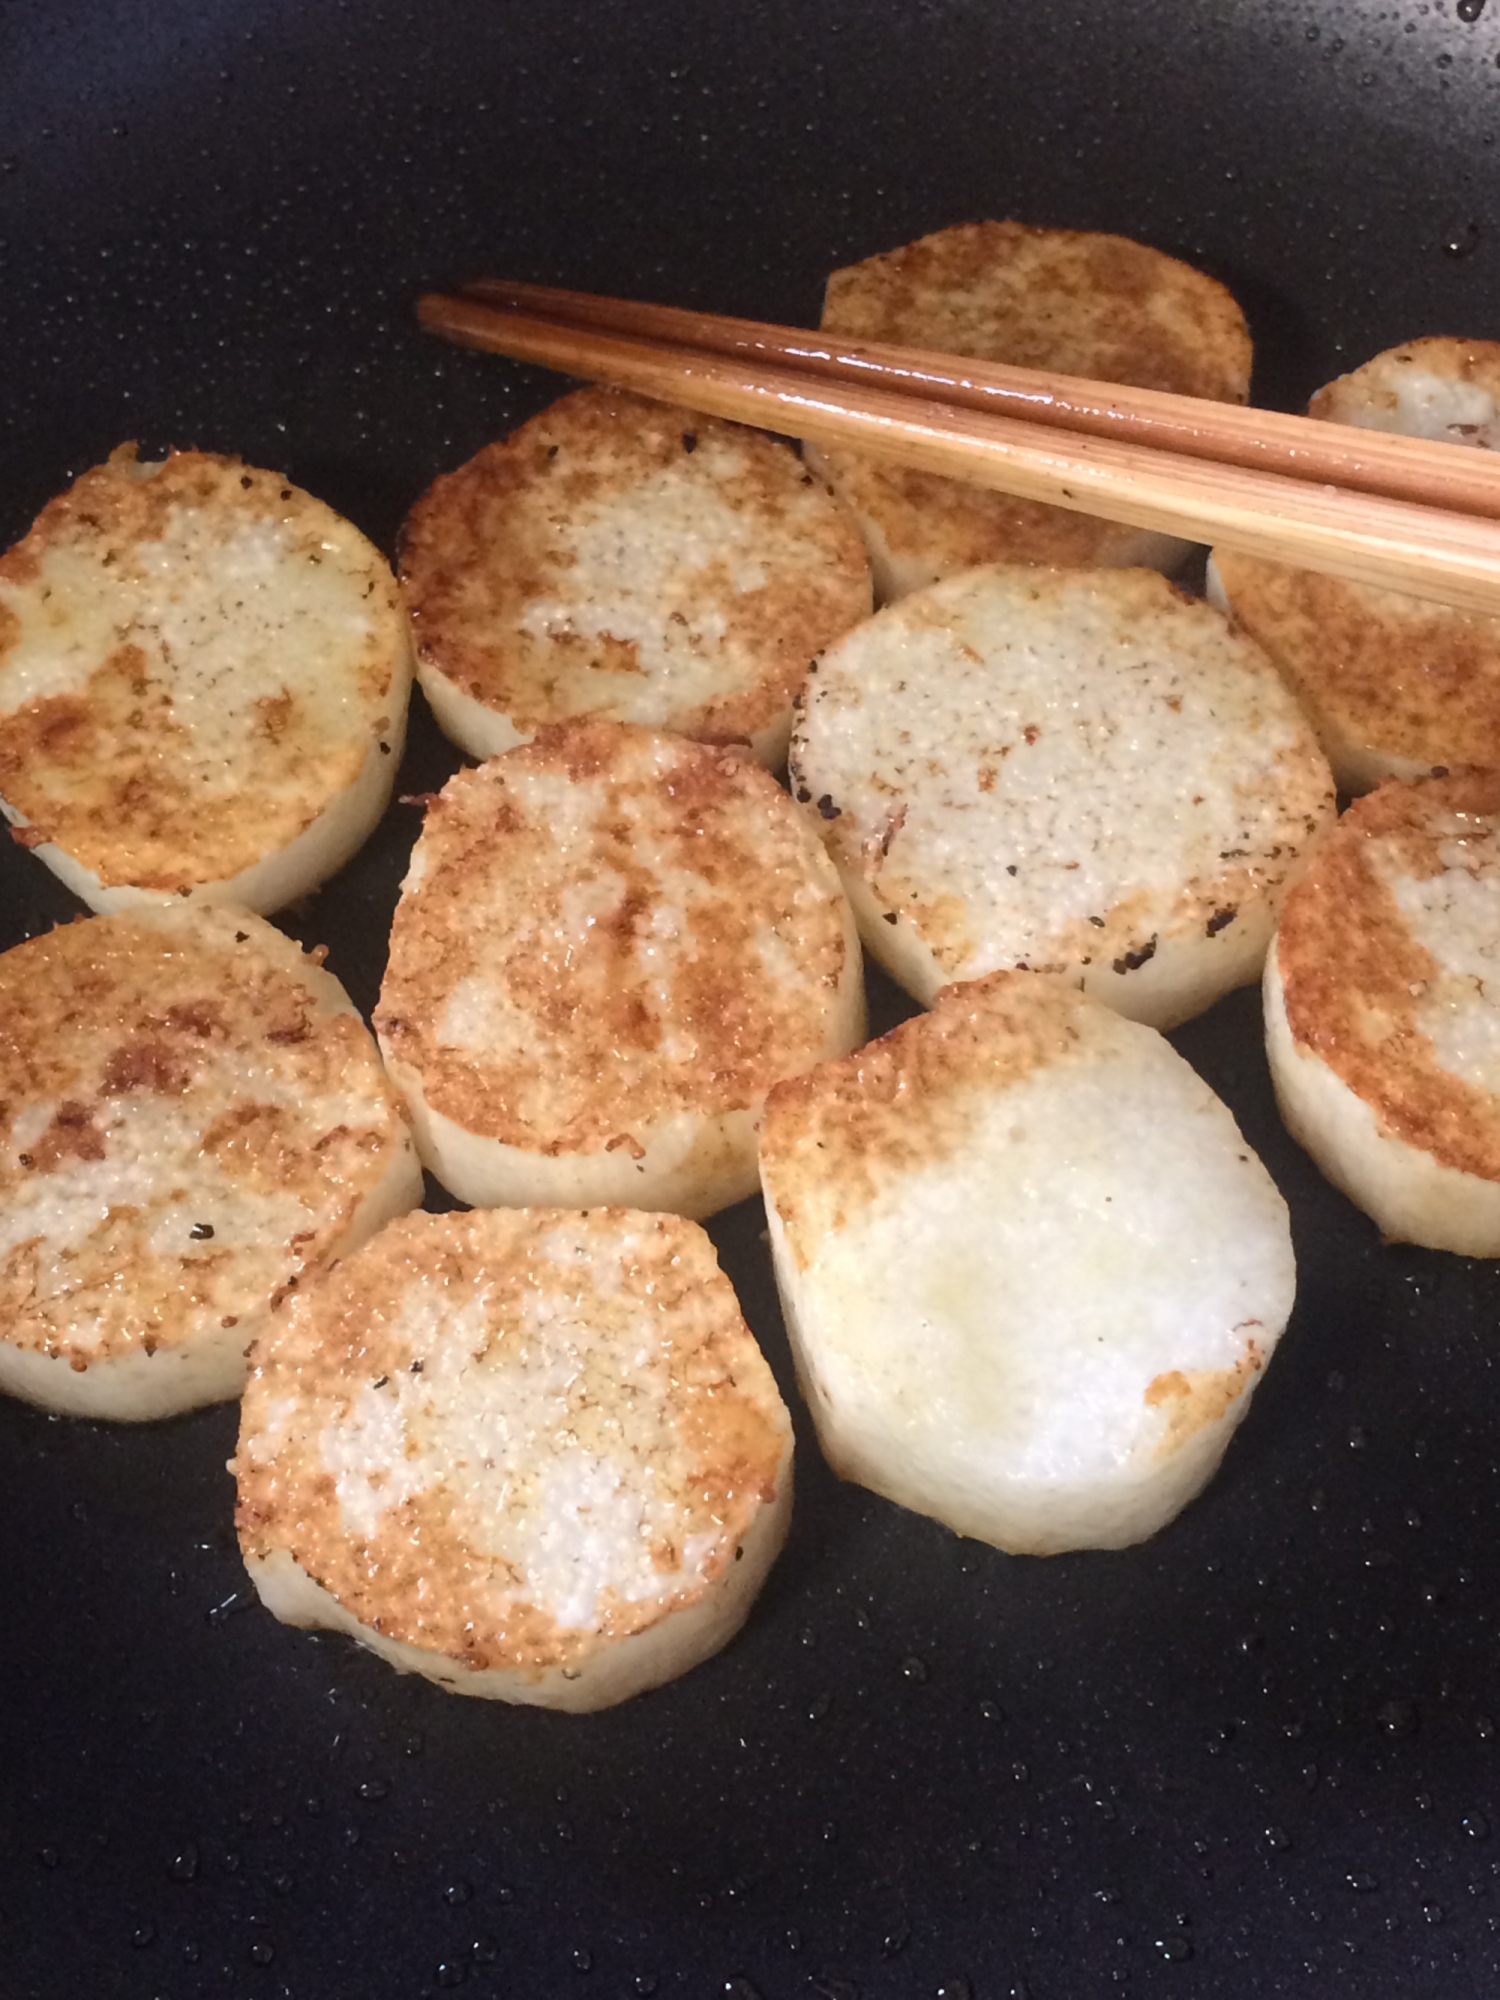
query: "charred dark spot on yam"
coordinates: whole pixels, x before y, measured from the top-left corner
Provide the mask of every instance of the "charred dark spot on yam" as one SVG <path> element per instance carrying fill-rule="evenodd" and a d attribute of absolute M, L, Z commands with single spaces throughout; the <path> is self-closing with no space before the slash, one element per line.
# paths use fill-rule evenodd
<path fill-rule="evenodd" d="M 160 1040 L 142 1038 L 124 1043 L 113 1051 L 105 1065 L 100 1087 L 105 1096 L 118 1096 L 140 1091 L 164 1095 L 178 1095 L 188 1087 L 189 1070 L 169 1046 Z"/>
<path fill-rule="evenodd" d="M 1224 908 L 1215 911 L 1206 924 L 1206 932 L 1208 936 L 1213 937 L 1234 922 L 1238 913 L 1235 908 Z"/>
<path fill-rule="evenodd" d="M 106 1153 L 104 1138 L 93 1125 L 91 1109 L 75 1101 L 67 1101 L 60 1105 L 49 1127 L 32 1146 L 30 1157 L 35 1170 L 44 1173 L 56 1172 L 67 1160 L 102 1161 Z"/>
<path fill-rule="evenodd" d="M 1138 949 L 1130 950 L 1113 960 L 1112 965 L 1114 972 L 1120 976 L 1139 969 L 1155 957 L 1158 941 L 1154 935 L 1146 944 Z"/>
<path fill-rule="evenodd" d="M 225 1034 L 227 1030 L 221 1008 L 212 1000 L 204 999 L 190 1002 L 173 1003 L 166 1008 L 164 1017 L 166 1024 L 171 1029 L 204 1039 Z"/>

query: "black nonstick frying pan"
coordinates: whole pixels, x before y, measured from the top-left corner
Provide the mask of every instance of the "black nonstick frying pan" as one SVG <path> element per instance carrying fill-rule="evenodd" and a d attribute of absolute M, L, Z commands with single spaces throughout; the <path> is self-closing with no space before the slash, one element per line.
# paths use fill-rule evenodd
<path fill-rule="evenodd" d="M 1296 1319 L 1214 1486 L 1156 1541 L 1129 1553 L 1012 1560 L 834 1480 L 800 1420 L 799 1508 L 790 1543 L 741 1639 L 681 1682 L 608 1713 L 576 1718 L 461 1700 L 393 1673 L 344 1642 L 281 1629 L 253 1601 L 231 1535 L 232 1407 L 140 1430 L 61 1420 L 0 1404 L 0 1995 L 5 2000 L 393 2000 L 454 1989 L 514 2000 L 671 1996 L 1083 2000 L 1098 1994 L 1483 1996 L 1500 1990 L 1500 1277 L 1492 1266 L 1384 1245 L 1284 1137 L 1267 1086 L 1254 993 L 1243 993 L 1173 1038 L 1229 1102 L 1291 1201 L 1301 1274 Z M 543 373 L 438 346 L 414 330 L 417 291 L 476 274 L 527 277 L 789 321 L 814 319 L 827 268 L 979 215 L 1123 231 L 1203 265 L 1237 292 L 1258 335 L 1257 399 L 1286 408 L 1373 351 L 1425 331 L 1500 336 L 1500 0 L 758 0 L 299 0 L 6 0 L 0 11 L 0 540 L 15 539 L 52 492 L 123 439 L 231 450 L 292 475 L 387 546 L 421 487 L 558 392 Z M 288 919 L 369 1006 L 416 814 L 396 808 L 373 846 Z M 793 1393 L 755 1203 L 713 1226 L 749 1317 Z M 8 842 L 0 858 L 0 943 L 75 913 L 67 892 Z M 419 713 L 399 790 L 431 790 L 458 761 Z"/>

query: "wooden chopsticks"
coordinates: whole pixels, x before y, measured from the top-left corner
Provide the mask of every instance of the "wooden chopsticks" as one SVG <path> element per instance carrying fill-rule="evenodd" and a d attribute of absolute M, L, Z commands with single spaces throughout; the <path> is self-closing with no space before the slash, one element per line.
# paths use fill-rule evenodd
<path fill-rule="evenodd" d="M 905 349 L 839 340 L 824 334 L 525 284 L 486 280 L 455 296 L 432 294 L 418 302 L 420 323 L 447 339 L 620 386 L 697 410 L 868 453 L 975 484 L 1500 616 L 1500 463 L 1489 453 L 1192 398 Z"/>

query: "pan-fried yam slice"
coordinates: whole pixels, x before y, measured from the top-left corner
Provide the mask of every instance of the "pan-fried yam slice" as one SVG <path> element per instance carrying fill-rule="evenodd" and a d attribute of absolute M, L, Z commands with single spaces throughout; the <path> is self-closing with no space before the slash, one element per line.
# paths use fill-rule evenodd
<path fill-rule="evenodd" d="M 739 742 L 771 768 L 784 761 L 793 694 L 812 654 L 871 610 L 870 574 L 856 526 L 784 444 L 757 431 L 615 391 L 588 388 L 566 397 L 429 488 L 407 521 L 400 550 L 403 585 L 417 631 L 420 681 L 443 730 L 466 751 L 483 758 L 527 741 L 545 724 L 585 715 L 643 724 L 712 742 Z"/>
<path fill-rule="evenodd" d="M 0 807 L 19 838 L 96 911 L 173 898 L 275 910 L 318 885 L 362 844 L 387 804 L 403 741 L 411 674 L 411 641 L 393 577 L 377 550 L 344 519 L 276 474 L 195 450 L 144 464 L 127 445 L 45 508 L 28 535 L 0 559 Z"/>
<path fill-rule="evenodd" d="M 421 1200 L 421 1177 L 405 1118 L 367 1031 L 338 982 L 280 932 L 246 911 L 209 906 L 146 908 L 76 921 L 0 955 L 0 1388 L 60 1412 L 125 1419 L 154 1418 L 239 1394 L 248 1344 L 303 1275 Z"/>
<path fill-rule="evenodd" d="M 1500 754 L 1500 621 L 1444 607 L 1392 591 L 1320 575 L 1218 548 L 1209 565 L 1209 596 L 1266 649 L 1314 724 L 1341 789 L 1361 792 L 1389 777 L 1413 780 L 1439 767 L 1492 764 Z M 1433 337 L 1390 350 L 1316 393 L 1309 414 L 1336 422 L 1489 449 L 1500 447 L 1500 343 Z"/>
<path fill-rule="evenodd" d="M 856 1054 L 778 1087 L 770 1096 L 761 1135 L 761 1166 L 775 1268 L 800 1379 L 826 1454 L 836 1471 L 963 1533 L 1021 1554 L 1138 1543 L 1172 1518 L 1212 1475 L 1292 1308 L 1294 1272 L 1286 1206 L 1219 1100 L 1160 1036 L 1036 975 L 1005 973 L 944 991 L 934 1007 Z"/>
<path fill-rule="evenodd" d="M 834 869 L 803 818 L 770 775 L 740 756 L 626 725 L 583 721 L 542 731 L 534 742 L 455 776 L 431 804 L 398 905 L 376 1027 L 393 1076 L 408 1098 L 425 1164 L 460 1198 L 479 1205 L 620 1205 L 704 1216 L 755 1191 L 755 1121 L 770 1085 L 864 1038 L 863 976 L 857 935 Z"/>
<path fill-rule="evenodd" d="M 1377 1222 L 1386 1237 L 1471 1255 L 1500 1256 L 1500 773 L 1471 771 L 1413 784 L 1387 783 L 1349 808 L 1287 900 L 1265 973 L 1266 1030 L 1272 1077 L 1287 1126 L 1332 1181 Z"/>
<path fill-rule="evenodd" d="M 1322 388 L 1311 399 L 1308 413 L 1315 418 L 1486 449 L 1500 449 L 1500 342 L 1429 335 L 1390 349 Z"/>
<path fill-rule="evenodd" d="M 1241 403 L 1248 397 L 1251 342 L 1241 310 L 1221 284 L 1171 257 L 1120 236 L 991 222 L 955 226 L 831 274 L 821 325 L 831 333 Z M 854 512 L 864 533 L 882 603 L 973 564 L 1000 561 L 1082 566 L 1147 563 L 1167 570 L 1182 562 L 1188 543 L 1069 510 L 986 491 L 835 448 L 807 446 L 806 457 Z"/>
<path fill-rule="evenodd" d="M 676 1217 L 619 1210 L 504 1210 L 398 1221 L 296 1298 L 257 1345 L 235 1462 L 241 1547 L 261 1598 L 284 1621 L 344 1630 L 402 1671 L 417 1671 L 458 1692 L 573 1710 L 598 1709 L 671 1679 L 720 1649 L 739 1627 L 787 1532 L 792 1492 L 792 1433 L 786 1409 L 703 1230 Z"/>
<path fill-rule="evenodd" d="M 1302 716 L 1265 657 L 1210 608 L 1185 597 L 1152 571 L 1051 572 L 1007 565 L 957 576 L 882 611 L 815 662 L 790 748 L 794 793 L 823 828 L 869 951 L 924 1004 L 944 984 L 1008 967 L 1050 973 L 1152 1026 L 1173 1026 L 1259 973 L 1280 897 L 1302 851 L 1334 813 L 1329 771 Z"/>

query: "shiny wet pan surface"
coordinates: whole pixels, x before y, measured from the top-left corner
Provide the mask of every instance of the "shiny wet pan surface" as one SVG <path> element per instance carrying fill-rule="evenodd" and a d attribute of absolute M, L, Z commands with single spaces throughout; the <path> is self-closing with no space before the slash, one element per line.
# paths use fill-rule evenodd
<path fill-rule="evenodd" d="M 82 1994 L 378 2000 L 458 1989 L 485 1995 L 958 1996 L 1488 1994 L 1500 1977 L 1500 1719 L 1495 1269 L 1381 1242 L 1285 1138 L 1270 1099 L 1254 993 L 1241 993 L 1173 1038 L 1230 1105 L 1292 1203 L 1301 1285 L 1294 1323 L 1215 1484 L 1151 1545 L 1126 1554 L 1011 1560 L 834 1480 L 799 1418 L 799 1489 L 792 1538 L 740 1640 L 684 1680 L 614 1711 L 577 1718 L 462 1701 L 391 1672 L 342 1641 L 283 1630 L 255 1605 L 232 1541 L 229 1408 L 130 1431 L 0 1405 L 0 1990 L 11 2000 Z M 1493 218 L 1500 14 L 1413 0 L 1032 9 L 1013 0 L 718 8 L 592 4 L 160 5 L 149 12 L 22 0 L 0 22 L 0 536 L 15 539 L 49 495 L 123 439 L 233 451 L 296 478 L 391 549 L 401 514 L 427 483 L 557 393 L 543 373 L 437 346 L 413 328 L 417 292 L 489 272 L 790 321 L 814 319 L 827 268 L 983 214 L 1129 233 L 1203 265 L 1236 291 L 1258 337 L 1257 399 L 1284 408 L 1377 349 L 1423 332 L 1500 335 L 1500 236 Z M 288 918 L 369 1009 L 416 812 L 395 806 L 372 846 Z M 725 1264 L 789 1397 L 793 1387 L 755 1202 L 713 1225 Z M 13 943 L 76 910 L 29 854 L 0 853 L 0 942 Z M 400 792 L 431 791 L 459 762 L 418 706 Z M 877 1027 L 902 1010 L 879 988 Z"/>

